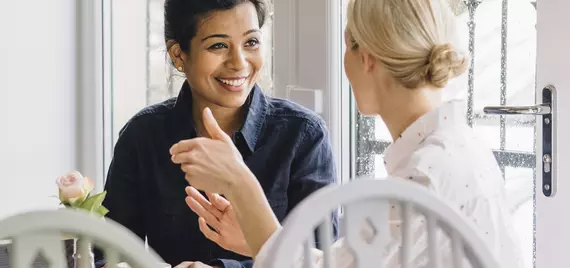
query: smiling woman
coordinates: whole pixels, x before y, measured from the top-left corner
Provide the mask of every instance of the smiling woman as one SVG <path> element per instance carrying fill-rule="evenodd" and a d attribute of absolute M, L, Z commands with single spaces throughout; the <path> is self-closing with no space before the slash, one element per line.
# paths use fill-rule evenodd
<path fill-rule="evenodd" d="M 214 1 L 206 5 L 199 1 L 165 1 L 165 38 L 169 55 L 176 69 L 184 74 L 192 90 L 194 120 L 198 123 L 196 127 L 199 135 L 205 133 L 201 123 L 201 111 L 206 107 L 215 106 L 227 121 L 220 122 L 223 129 L 230 133 L 243 124 L 244 117 L 237 114 L 244 111 L 240 107 L 244 104 L 255 84 L 260 71 L 263 65 L 263 58 L 260 29 L 265 21 L 265 7 L 263 1 L 231 1 Z M 184 20 L 188 13 L 184 10 L 195 10 L 199 13 L 204 12 L 203 18 L 199 20 Z M 221 8 L 216 12 L 210 12 L 214 8 Z M 245 2 L 236 6 L 236 3 Z"/>
<path fill-rule="evenodd" d="M 110 131 L 112 144 L 116 143 L 120 129 L 134 114 L 147 105 L 154 104 L 176 96 L 186 77 L 174 67 L 168 55 L 165 39 L 164 0 L 127 0 L 123 1 L 112 1 L 112 29 L 110 33 L 112 41 L 112 95 L 112 123 Z M 273 95 L 274 89 L 273 56 L 273 0 L 266 0 L 266 19 L 261 31 L 262 54 L 264 63 L 257 78 L 257 83 L 267 95 Z"/>
<path fill-rule="evenodd" d="M 168 152 L 172 145 L 192 139 L 211 137 L 201 117 L 206 107 L 223 132 L 228 134 L 237 151 L 236 155 L 259 180 L 277 218 L 281 220 L 301 201 L 316 190 L 335 182 L 336 174 L 328 132 L 323 121 L 318 115 L 291 102 L 266 96 L 258 83 L 265 61 L 264 53 L 268 47 L 262 33 L 268 10 L 264 0 L 165 0 L 164 5 L 164 42 L 170 68 L 184 79 L 177 96 L 142 109 L 122 127 L 116 144 L 105 187 L 108 194 L 104 204 L 109 210 L 108 217 L 122 224 L 139 236 L 148 240 L 148 244 L 166 261 L 174 266 L 184 261 L 200 261 L 216 267 L 242 267 L 251 261 L 248 257 L 230 252 L 224 249 L 243 248 L 242 254 L 249 255 L 243 236 L 238 232 L 226 232 L 231 226 L 218 226 L 211 224 L 219 239 L 213 242 L 210 231 L 185 202 L 185 189 L 189 184 L 181 168 L 186 162 L 173 162 Z M 223 209 L 213 214 L 222 217 L 228 212 Z M 331 220 L 336 227 L 337 218 L 335 213 Z M 209 223 L 217 219 L 208 218 Z M 188 149 L 189 154 L 196 153 Z"/>

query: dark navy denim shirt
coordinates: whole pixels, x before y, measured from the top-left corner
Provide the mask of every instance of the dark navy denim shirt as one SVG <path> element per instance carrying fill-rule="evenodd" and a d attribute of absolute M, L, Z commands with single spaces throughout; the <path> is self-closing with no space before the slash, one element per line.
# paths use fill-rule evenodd
<path fill-rule="evenodd" d="M 197 215 L 185 204 L 185 188 L 188 184 L 179 166 L 171 162 L 169 151 L 170 147 L 181 140 L 195 138 L 197 134 L 192 118 L 192 96 L 189 84 L 185 83 L 177 97 L 146 108 L 133 117 L 121 131 L 116 144 L 105 187 L 107 194 L 104 204 L 109 210 L 107 217 L 125 226 L 141 238 L 147 237 L 149 245 L 167 262 L 174 266 L 184 261 L 199 261 L 221 267 L 251 267 L 252 261 L 248 258 L 223 249 L 207 239 L 199 230 Z M 255 86 L 246 103 L 248 109 L 243 127 L 231 137 L 241 153 L 245 162 L 258 179 L 277 218 L 282 221 L 293 208 L 314 191 L 336 182 L 336 172 L 328 132 L 322 119 L 313 112 L 287 100 L 266 97 L 259 87 Z M 338 230 L 338 219 L 336 213 L 332 217 L 336 237 Z M 102 265 L 101 254 L 97 250 L 96 259 Z"/>

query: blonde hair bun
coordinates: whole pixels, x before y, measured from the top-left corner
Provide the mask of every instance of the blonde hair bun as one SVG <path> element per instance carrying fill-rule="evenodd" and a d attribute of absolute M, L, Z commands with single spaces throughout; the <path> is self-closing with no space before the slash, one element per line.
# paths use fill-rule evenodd
<path fill-rule="evenodd" d="M 380 61 L 390 74 L 401 84 L 405 87 L 411 89 L 427 86 L 442 88 L 446 86 L 449 80 L 463 73 L 467 68 L 468 57 L 462 53 L 453 45 L 458 39 L 455 18 L 447 0 L 350 0 L 347 12 L 347 29 L 356 44 L 365 49 Z"/>
<path fill-rule="evenodd" d="M 426 83 L 434 86 L 438 88 L 442 88 L 446 86 L 449 80 L 463 73 L 467 68 L 467 57 L 463 53 L 459 53 L 452 44 L 448 43 L 436 45 L 431 51 L 426 68 Z"/>

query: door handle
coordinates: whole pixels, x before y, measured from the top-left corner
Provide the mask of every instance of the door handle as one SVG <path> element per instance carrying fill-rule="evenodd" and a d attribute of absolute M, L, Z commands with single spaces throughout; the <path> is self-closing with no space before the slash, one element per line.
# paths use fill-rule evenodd
<path fill-rule="evenodd" d="M 542 89 L 542 97 L 541 104 L 530 106 L 490 106 L 484 107 L 483 111 L 485 114 L 500 115 L 533 115 L 538 117 L 542 120 L 536 120 L 537 123 L 542 121 L 542 147 L 541 158 L 542 182 L 542 191 L 545 196 L 550 197 L 555 195 L 556 185 L 556 158 L 554 153 L 555 147 L 555 123 L 556 116 L 555 101 L 554 101 L 556 89 L 553 85 L 548 85 Z"/>
<path fill-rule="evenodd" d="M 528 106 L 490 106 L 484 107 L 484 113 L 488 114 L 501 115 L 544 115 L 551 114 L 551 108 L 550 104 L 538 104 L 540 105 Z"/>

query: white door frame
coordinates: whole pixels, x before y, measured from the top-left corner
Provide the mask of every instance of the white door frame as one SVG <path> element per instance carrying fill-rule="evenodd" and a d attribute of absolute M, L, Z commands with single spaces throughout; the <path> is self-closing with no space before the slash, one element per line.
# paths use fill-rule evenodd
<path fill-rule="evenodd" d="M 556 180 L 554 187 L 555 195 L 551 197 L 545 197 L 542 193 L 542 180 L 541 176 L 542 160 L 539 154 L 537 154 L 537 178 L 535 186 L 536 202 L 535 221 L 536 225 L 535 240 L 536 259 L 535 260 L 535 268 L 568 267 L 568 242 L 570 242 L 570 217 L 565 210 L 570 202 L 570 184 L 568 180 L 570 173 L 570 140 L 565 137 L 570 137 L 570 90 L 570 69 L 568 65 L 570 61 L 570 29 L 570 17 L 568 13 L 570 9 L 570 0 L 537 0 L 537 67 L 536 71 L 537 101 L 541 100 L 541 89 L 547 85 L 553 85 L 557 88 L 555 103 L 555 136 L 554 153 Z M 537 140 L 541 141 L 541 124 L 537 126 Z M 537 152 L 541 152 L 541 143 L 537 141 Z"/>

